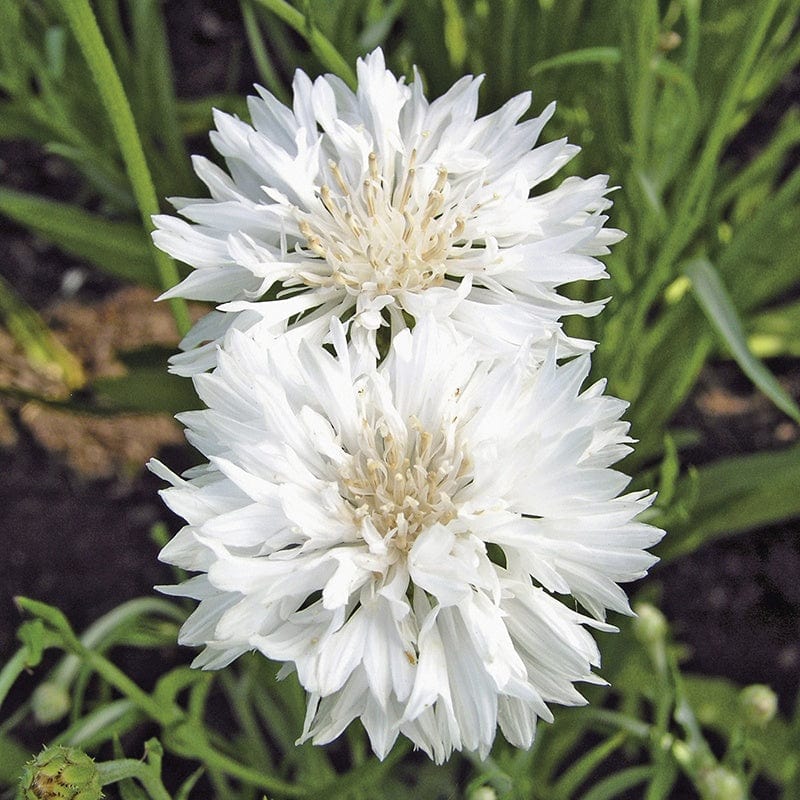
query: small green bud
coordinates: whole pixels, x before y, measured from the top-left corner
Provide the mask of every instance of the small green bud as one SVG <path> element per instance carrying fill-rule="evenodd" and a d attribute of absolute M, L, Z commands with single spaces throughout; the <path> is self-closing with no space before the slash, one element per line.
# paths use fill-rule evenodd
<path fill-rule="evenodd" d="M 79 749 L 59 746 L 45 749 L 30 762 L 26 766 L 21 778 L 17 796 L 18 800 L 98 800 L 103 797 L 97 768 L 92 758 Z"/>
<path fill-rule="evenodd" d="M 469 800 L 497 800 L 497 794 L 492 787 L 485 785 L 480 787 L 479 787 L 469 794 Z"/>
<path fill-rule="evenodd" d="M 690 749 L 686 743 L 680 740 L 675 740 L 672 746 L 672 754 L 676 761 L 683 767 L 689 767 L 692 760 L 692 754 Z"/>
<path fill-rule="evenodd" d="M 649 603 L 639 603 L 634 608 L 636 616 L 633 621 L 633 628 L 636 636 L 644 645 L 652 645 L 664 641 L 668 631 L 668 623 L 661 611 Z"/>
<path fill-rule="evenodd" d="M 701 772 L 698 776 L 698 785 L 704 800 L 745 800 L 746 796 L 745 788 L 740 778 L 723 767 L 718 766 Z"/>
<path fill-rule="evenodd" d="M 753 684 L 743 689 L 739 696 L 739 702 L 747 724 L 759 727 L 764 727 L 773 719 L 777 711 L 777 697 L 770 687 L 762 684 Z"/>
<path fill-rule="evenodd" d="M 68 713 L 70 706 L 70 696 L 64 687 L 52 682 L 44 682 L 35 689 L 31 698 L 32 708 L 35 719 L 41 725 L 53 724 L 61 719 Z"/>

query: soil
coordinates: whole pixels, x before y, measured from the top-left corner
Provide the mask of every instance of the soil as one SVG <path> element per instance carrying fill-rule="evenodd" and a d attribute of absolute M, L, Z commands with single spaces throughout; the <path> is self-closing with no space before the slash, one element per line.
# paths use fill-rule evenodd
<path fill-rule="evenodd" d="M 147 457 L 157 455 L 178 470 L 194 458 L 182 445 L 181 431 L 165 416 L 92 419 L 50 410 L 39 403 L 3 400 L 0 406 L 0 451 L 6 474 L 0 488 L 0 524 L 4 538 L 4 557 L 0 562 L 0 662 L 12 651 L 19 616 L 10 599 L 19 593 L 59 606 L 79 631 L 127 598 L 151 594 L 153 585 L 171 580 L 168 570 L 155 559 L 158 548 L 149 537 L 152 526 L 163 519 L 174 532 L 178 525 L 156 495 L 161 483 L 142 469 Z M 687 670 L 726 677 L 738 683 L 768 683 L 777 689 L 784 712 L 793 708 L 800 682 L 800 539 L 795 522 L 718 542 L 672 564 L 655 567 L 651 579 L 662 585 L 662 607 L 679 639 L 690 647 Z M 176 345 L 167 314 L 153 311 L 151 294 L 126 288 L 4 221 L 0 236 L 2 274 L 28 302 L 57 324 L 58 333 L 80 356 L 90 375 L 109 375 L 120 369 L 117 352 L 141 344 Z M 681 421 L 701 431 L 703 443 L 689 455 L 696 464 L 729 454 L 790 445 L 798 439 L 798 428 L 753 390 L 730 363 L 709 364 L 692 398 L 681 412 Z M 257 76 L 237 42 L 244 41 L 235 3 L 192 0 L 179 4 L 166 4 L 179 93 L 187 97 L 232 88 L 245 93 Z M 0 179 L 7 185 L 60 198 L 72 198 L 79 182 L 64 162 L 32 145 L 14 142 L 0 147 Z M 58 396 L 63 387 L 52 376 L 32 374 L 10 338 L 0 332 L 0 381 Z M 786 360 L 772 365 L 789 390 L 800 398 L 800 360 Z M 758 143 L 761 132 L 757 124 L 733 147 L 732 154 L 750 153 L 750 142 Z M 132 320 L 141 318 L 146 303 L 150 324 L 132 333 Z M 230 70 L 234 58 L 239 60 L 238 74 Z M 760 125 L 770 125 L 768 112 Z"/>

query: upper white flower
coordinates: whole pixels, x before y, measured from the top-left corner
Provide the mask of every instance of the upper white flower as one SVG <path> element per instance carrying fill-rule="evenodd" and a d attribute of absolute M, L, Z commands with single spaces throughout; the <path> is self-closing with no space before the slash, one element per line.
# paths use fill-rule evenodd
<path fill-rule="evenodd" d="M 182 643 L 206 646 L 194 664 L 216 669 L 252 648 L 286 665 L 310 694 L 304 736 L 322 744 L 338 736 L 352 719 L 360 716 L 378 756 L 384 757 L 400 732 L 440 762 L 456 748 L 488 753 L 498 724 L 509 741 L 522 748 L 531 744 L 537 717 L 552 719 L 546 703 L 580 704 L 574 681 L 597 681 L 598 651 L 584 624 L 602 628 L 605 610 L 630 611 L 619 583 L 642 577 L 655 558 L 643 550 L 660 539 L 662 532 L 635 519 L 653 500 L 644 491 L 623 494 L 629 479 L 609 466 L 628 451 L 627 424 L 618 420 L 626 404 L 602 394 L 602 382 L 580 392 L 589 367 L 588 355 L 557 366 L 554 347 L 541 365 L 525 347 L 517 359 L 478 360 L 471 345 L 428 317 L 396 336 L 387 359 L 361 373 L 338 321 L 331 328 L 335 353 L 305 342 L 296 347 L 285 337 L 267 347 L 259 335 L 232 330 L 215 371 L 193 378 L 207 409 L 181 414 L 189 439 L 210 462 L 180 478 L 155 461 L 150 468 L 174 485 L 162 492 L 166 503 L 188 523 L 161 552 L 162 560 L 203 574 L 167 591 L 201 600 L 182 630 Z M 553 595 L 573 595 L 591 617 L 576 612 Z"/>
<path fill-rule="evenodd" d="M 604 267 L 596 258 L 623 234 L 606 228 L 607 176 L 567 178 L 554 190 L 531 196 L 531 189 L 554 175 L 580 149 L 562 140 L 535 147 L 539 134 L 556 107 L 553 103 L 534 119 L 519 123 L 531 103 L 530 93 L 518 95 L 493 114 L 476 119 L 480 78 L 463 77 L 442 97 L 429 103 L 418 78 L 409 86 L 386 70 L 381 49 L 358 61 L 358 88 L 355 94 L 332 74 L 311 81 L 301 70 L 295 75 L 293 109 L 286 108 L 264 89 L 248 100 L 253 125 L 217 110 L 211 140 L 226 162 L 230 176 L 201 156 L 194 159 L 195 170 L 211 192 L 211 199 L 172 199 L 184 219 L 156 215 L 154 239 L 160 248 L 196 269 L 165 296 L 225 302 L 188 335 L 172 370 L 189 375 L 215 366 L 216 343 L 232 325 L 241 329 L 257 325 L 278 336 L 293 328 L 300 336 L 322 341 L 333 315 L 346 323 L 355 346 L 375 353 L 378 330 L 388 324 L 393 335 L 428 312 L 447 320 L 489 353 L 514 350 L 531 336 L 537 341 L 537 357 L 544 357 L 550 337 L 558 339 L 560 355 L 591 349 L 591 342 L 569 339 L 561 333 L 560 318 L 566 314 L 595 315 L 603 302 L 583 303 L 564 298 L 555 289 L 573 280 L 605 278 Z"/>

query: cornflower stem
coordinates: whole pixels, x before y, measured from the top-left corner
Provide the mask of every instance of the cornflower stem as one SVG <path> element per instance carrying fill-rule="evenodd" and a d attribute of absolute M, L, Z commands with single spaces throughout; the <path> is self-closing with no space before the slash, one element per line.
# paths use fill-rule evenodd
<path fill-rule="evenodd" d="M 102 655 L 86 648 L 77 637 L 63 614 L 58 610 L 46 604 L 19 596 L 16 600 L 19 607 L 45 623 L 49 628 L 42 642 L 43 647 L 57 647 L 78 657 L 107 683 L 126 697 L 145 714 L 161 726 L 167 738 L 180 755 L 200 761 L 211 770 L 216 769 L 242 781 L 271 793 L 290 798 L 316 797 L 318 787 L 293 785 L 242 764 L 215 749 L 208 742 L 201 720 L 188 714 L 175 703 L 165 702 L 163 698 L 155 698 L 143 690 L 116 666 Z M 29 648 L 22 647 L 0 674 L 0 691 L 6 683 L 10 685 L 30 662 Z"/>
<path fill-rule="evenodd" d="M 410 751 L 410 741 L 404 740 L 395 745 L 389 755 L 382 761 L 372 759 L 338 779 L 329 786 L 324 786 L 319 789 L 319 794 L 314 796 L 324 797 L 328 800 L 334 800 L 351 796 L 360 788 L 375 785 L 376 781 L 402 759 Z"/>
<path fill-rule="evenodd" d="M 120 78 L 88 0 L 61 0 L 60 4 L 92 74 L 104 105 L 108 113 L 126 169 L 145 230 L 152 231 L 154 227 L 151 217 L 160 211 L 154 186 L 132 112 Z M 165 289 L 174 286 L 180 279 L 175 263 L 169 256 L 151 245 L 161 285 Z M 187 305 L 183 299 L 177 298 L 169 301 L 179 334 L 184 335 L 191 325 Z"/>
<path fill-rule="evenodd" d="M 335 47 L 318 29 L 311 24 L 308 17 L 284 0 L 254 0 L 259 4 L 273 13 L 306 39 L 312 51 L 322 64 L 346 82 L 351 89 L 355 90 L 357 83 L 356 77 L 352 69 Z"/>
<path fill-rule="evenodd" d="M 138 760 L 130 759 L 120 759 L 109 762 L 97 764 L 97 768 L 100 781 L 103 786 L 130 778 L 134 778 L 140 782 L 147 792 L 150 800 L 171 800 L 170 796 L 159 777 L 150 765 Z"/>

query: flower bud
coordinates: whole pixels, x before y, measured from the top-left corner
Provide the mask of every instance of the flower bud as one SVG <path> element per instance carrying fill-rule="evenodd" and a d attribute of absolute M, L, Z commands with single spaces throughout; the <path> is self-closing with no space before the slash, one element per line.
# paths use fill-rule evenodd
<path fill-rule="evenodd" d="M 746 722 L 750 725 L 764 728 L 774 717 L 777 710 L 777 697 L 770 687 L 762 684 L 753 684 L 743 689 L 739 696 L 739 702 Z"/>
<path fill-rule="evenodd" d="M 717 766 L 705 771 L 701 771 L 698 777 L 698 786 L 704 800 L 745 800 L 746 796 L 745 788 L 740 778 L 725 768 Z"/>
<path fill-rule="evenodd" d="M 44 749 L 39 755 L 26 765 L 20 783 L 18 797 L 22 800 L 98 800 L 103 797 L 97 768 L 92 758 L 79 749 L 59 746 Z"/>
<path fill-rule="evenodd" d="M 660 610 L 651 604 L 647 603 L 638 603 L 634 608 L 636 616 L 633 621 L 633 628 L 636 636 L 644 645 L 653 645 L 663 641 L 668 631 L 668 622 Z"/>
<path fill-rule="evenodd" d="M 484 785 L 471 792 L 469 796 L 469 800 L 497 800 L 497 794 L 491 786 Z"/>
<path fill-rule="evenodd" d="M 68 713 L 70 706 L 70 697 L 68 692 L 59 684 L 52 682 L 44 682 L 37 687 L 32 694 L 31 701 L 33 713 L 36 720 L 40 725 L 46 725 L 54 723 L 61 719 Z"/>

